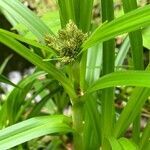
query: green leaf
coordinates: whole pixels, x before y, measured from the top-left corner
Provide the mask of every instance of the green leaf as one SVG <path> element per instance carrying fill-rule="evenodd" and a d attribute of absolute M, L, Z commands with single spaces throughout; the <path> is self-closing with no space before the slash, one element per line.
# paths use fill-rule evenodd
<path fill-rule="evenodd" d="M 40 41 L 43 41 L 44 38 L 43 37 L 47 34 L 52 33 L 52 32 L 38 17 L 31 11 L 20 2 L 17 0 L 10 0 L 12 1 L 5 0 L 1 0 L 0 3 L 0 8 L 1 8 L 8 12 L 11 17 L 12 15 L 12 18 L 14 18 L 20 23 L 24 24 Z"/>
<path fill-rule="evenodd" d="M 49 46 L 46 46 L 37 42 L 23 37 L 23 36 L 10 32 L 6 30 L 4 30 L 0 28 L 0 34 L 4 34 L 16 39 L 16 40 L 26 43 L 30 45 L 41 49 L 51 53 L 56 54 L 56 52 L 48 47 Z"/>
<path fill-rule="evenodd" d="M 143 132 L 142 136 L 140 140 L 140 149 L 143 150 L 147 147 L 144 146 L 148 145 L 150 136 L 150 119 L 147 123 L 147 124 Z"/>
<path fill-rule="evenodd" d="M 120 68 L 122 66 L 125 59 L 128 51 L 129 51 L 130 46 L 129 37 L 127 36 L 124 40 L 120 48 L 115 60 L 115 65 L 116 69 Z"/>
<path fill-rule="evenodd" d="M 63 134 L 68 132 L 72 132 L 71 126 L 70 128 L 69 126 L 70 120 L 68 117 L 61 115 L 53 115 L 55 116 L 50 116 L 38 117 L 27 120 L 16 124 L 1 130 L 0 131 L 0 150 L 9 149 L 22 143 L 26 142 L 35 138 L 43 136 L 49 134 Z"/>
<path fill-rule="evenodd" d="M 62 71 L 59 70 L 55 68 L 55 66 L 48 62 L 44 62 L 42 58 L 36 54 L 32 52 L 27 48 L 23 45 L 14 39 L 6 35 L 1 33 L 0 36 L 0 42 L 1 42 L 9 47 L 23 57 L 35 65 L 51 75 L 52 77 L 61 82 L 64 87 L 67 91 L 70 96 L 72 97 L 76 97 L 76 95 L 73 89 L 73 85 L 71 84 L 70 80 L 66 78 Z"/>
<path fill-rule="evenodd" d="M 55 94 L 57 93 L 55 92 L 59 92 L 57 91 L 61 89 L 59 88 L 56 89 L 50 92 L 50 94 L 48 94 L 42 98 L 40 102 L 34 107 L 33 108 L 28 116 L 29 117 L 33 117 L 39 115 L 41 111 L 41 108 L 45 105 L 48 100 L 50 100 L 51 97 Z"/>
<path fill-rule="evenodd" d="M 143 29 L 142 33 L 143 37 L 143 43 L 144 47 L 145 47 L 150 50 L 150 37 L 149 39 L 150 35 L 150 27 L 146 27 L 148 28 Z"/>
<path fill-rule="evenodd" d="M 128 32 L 134 31 L 141 28 L 142 27 L 148 26 L 150 23 L 150 5 L 146 5 L 146 6 L 139 8 L 124 15 L 108 23 L 104 23 L 101 27 L 100 25 L 87 40 L 87 41 L 84 42 L 82 46 L 84 50 L 85 50 L 98 42 L 102 42 L 110 39 L 118 35 Z"/>
<path fill-rule="evenodd" d="M 0 74 L 2 74 L 7 64 L 12 57 L 14 55 L 10 55 L 7 57 L 6 58 L 2 64 L 0 66 Z"/>
<path fill-rule="evenodd" d="M 143 106 L 149 95 L 150 91 L 150 89 L 148 88 L 140 88 L 139 87 L 135 88 L 135 89 L 130 97 L 126 106 L 123 110 L 117 122 L 116 123 L 114 130 L 114 136 L 117 138 L 123 135 L 126 131 L 130 125 L 134 120 L 140 112 Z"/>
<path fill-rule="evenodd" d="M 110 144 L 112 150 L 123 150 L 122 146 L 120 144 L 117 139 L 113 138 L 115 137 L 111 137 L 109 138 L 108 139 L 108 140 Z"/>
<path fill-rule="evenodd" d="M 93 85 L 91 85 L 87 91 L 88 92 L 93 92 L 97 90 L 106 88 L 111 87 L 118 86 L 118 85 L 122 86 L 126 85 L 127 86 L 134 86 L 145 87 L 149 87 L 150 89 L 150 72 L 148 71 L 132 71 L 118 72 L 120 71 L 112 73 L 111 73 L 102 77 L 96 81 Z"/>
<path fill-rule="evenodd" d="M 88 83 L 90 85 L 99 78 L 100 74 L 101 67 L 102 63 L 102 44 L 97 44 L 99 45 L 96 45 L 88 49 L 87 56 L 86 76 L 86 80 Z"/>
<path fill-rule="evenodd" d="M 113 137 L 109 137 L 111 138 L 108 138 L 108 140 L 111 146 L 112 150 L 138 150 L 138 146 L 136 145 L 128 139 L 124 138 L 122 138 L 118 139 L 118 140 Z"/>
<path fill-rule="evenodd" d="M 15 84 L 8 80 L 5 76 L 1 75 L 0 76 L 0 82 L 1 82 L 12 85 L 12 86 L 17 87 Z"/>
<path fill-rule="evenodd" d="M 17 118 L 18 109 L 19 110 L 20 110 L 22 105 L 25 100 L 27 93 L 30 91 L 33 84 L 39 77 L 45 75 L 46 73 L 42 71 L 38 71 L 40 72 L 33 73 L 20 81 L 18 84 L 18 86 L 21 88 L 15 88 L 12 90 L 8 96 L 7 101 L 4 103 L 7 104 L 7 117 L 8 117 L 6 121 L 5 119 L 6 123 L 9 119 L 9 124 L 12 124 L 18 121 L 16 118 Z"/>
<path fill-rule="evenodd" d="M 137 150 L 140 149 L 136 146 L 138 145 L 136 145 L 128 139 L 124 138 L 120 138 L 118 141 L 122 147 L 123 150 Z"/>

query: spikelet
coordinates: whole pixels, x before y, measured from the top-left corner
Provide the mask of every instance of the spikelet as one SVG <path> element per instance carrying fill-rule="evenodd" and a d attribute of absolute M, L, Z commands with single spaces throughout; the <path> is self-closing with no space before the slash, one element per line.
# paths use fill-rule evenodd
<path fill-rule="evenodd" d="M 50 35 L 47 35 L 45 39 L 46 42 L 48 46 L 52 48 L 58 52 L 62 62 L 66 64 L 74 61 L 79 53 L 81 49 L 80 48 L 82 44 L 86 39 L 87 38 L 87 34 L 85 34 L 80 30 L 77 27 L 71 20 L 69 22 L 64 29 L 60 29 L 58 32 L 58 37 Z"/>

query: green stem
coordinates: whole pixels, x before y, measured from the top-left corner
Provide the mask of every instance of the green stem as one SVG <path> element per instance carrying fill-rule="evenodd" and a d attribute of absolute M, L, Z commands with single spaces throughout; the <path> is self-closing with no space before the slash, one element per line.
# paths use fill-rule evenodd
<path fill-rule="evenodd" d="M 111 136 L 113 130 L 114 124 L 114 118 L 115 114 L 114 105 L 114 89 L 112 88 L 107 88 L 102 91 L 102 128 L 102 149 L 106 150 L 109 149 L 105 141 L 103 140 L 106 138 L 108 138 L 108 136 Z M 115 43 L 114 39 L 107 41 L 103 43 L 103 59 L 102 74 L 104 75 L 110 73 L 114 71 L 115 50 Z M 113 0 L 101 0 L 102 10 L 102 21 L 104 22 L 107 21 L 105 20 L 110 21 L 114 19 L 114 15 Z"/>
<path fill-rule="evenodd" d="M 72 107 L 72 113 L 73 123 L 73 127 L 75 131 L 73 137 L 74 135 L 74 150 L 81 150 L 85 149 L 83 147 L 83 134 L 84 120 L 83 121 L 84 114 L 83 116 L 84 112 L 84 104 L 81 100 L 80 98 L 74 101 L 78 101 L 79 102 L 75 102 Z"/>
<path fill-rule="evenodd" d="M 133 133 L 132 137 L 133 141 L 138 142 L 139 142 L 140 136 L 140 126 L 141 128 L 140 123 L 141 117 L 140 112 L 137 117 L 135 119 L 133 123 L 133 128 L 132 135 Z"/>
<path fill-rule="evenodd" d="M 143 44 L 141 30 L 136 30 L 138 31 L 130 32 L 129 35 L 131 47 L 132 56 L 133 64 L 135 70 L 142 70 L 144 69 L 143 56 Z M 138 143 L 139 142 L 140 134 L 140 113 L 139 113 L 133 123 L 133 128 L 132 137 L 134 141 Z M 123 0 L 123 8 L 125 13 L 129 12 L 135 9 L 137 9 L 137 1 L 135 0 Z"/>

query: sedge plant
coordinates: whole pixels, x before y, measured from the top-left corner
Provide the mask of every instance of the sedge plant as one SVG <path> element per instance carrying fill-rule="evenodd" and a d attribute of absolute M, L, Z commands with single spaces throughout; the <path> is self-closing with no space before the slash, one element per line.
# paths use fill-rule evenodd
<path fill-rule="evenodd" d="M 114 13 L 114 4 L 113 0 L 102 0 L 98 2 L 101 4 L 101 16 L 102 22 L 96 27 L 91 24 L 92 20 L 93 0 L 57 0 L 59 21 L 59 30 L 54 30 L 55 23 L 49 27 L 38 17 L 17 0 L 0 0 L 0 9 L 13 26 L 19 24 L 23 24 L 32 36 L 28 38 L 18 30 L 18 34 L 0 28 L 0 42 L 4 44 L 33 64 L 36 68 L 33 74 L 23 78 L 13 90 L 9 93 L 0 109 L 1 118 L 0 121 L 0 149 L 3 150 L 18 146 L 18 148 L 25 149 L 24 143 L 36 138 L 46 135 L 56 136 L 60 136 L 70 133 L 73 137 L 73 150 L 96 150 L 100 149 L 107 150 L 132 150 L 137 149 L 146 150 L 150 149 L 150 126 L 149 120 L 142 133 L 140 130 L 140 116 L 141 110 L 150 93 L 150 78 L 149 65 L 144 69 L 143 55 L 142 30 L 150 25 L 150 4 L 139 8 L 137 6 L 136 0 L 122 0 L 124 12 L 122 16 L 115 18 Z M 116 86 L 135 86 L 135 87 L 125 107 L 120 113 L 115 110 L 114 92 Z M 131 46 L 133 70 L 129 70 L 122 68 L 118 71 L 117 67 L 122 66 L 127 53 Z M 115 46 L 115 36 L 127 33 L 124 41 L 116 57 Z M 125 134 L 131 124 L 133 124 L 132 139 L 125 138 Z M 69 104 L 71 107 L 71 116 L 65 116 L 63 112 Z M 51 106 L 48 114 L 42 113 L 42 109 L 47 103 Z M 38 94 L 42 97 L 39 103 L 31 104 Z M 32 95 L 29 99 L 26 95 L 32 91 Z M 0 81 L 4 79 L 0 76 Z M 26 43 L 28 47 L 23 44 Z"/>

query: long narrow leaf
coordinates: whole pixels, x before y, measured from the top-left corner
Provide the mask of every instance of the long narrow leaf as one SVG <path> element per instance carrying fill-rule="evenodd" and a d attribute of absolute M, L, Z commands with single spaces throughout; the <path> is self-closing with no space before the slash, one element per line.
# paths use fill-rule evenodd
<path fill-rule="evenodd" d="M 10 0 L 12 1 L 5 0 L 1 0 L 0 3 L 0 8 L 1 8 L 8 12 L 12 17 L 16 18 L 17 21 L 23 24 L 41 41 L 43 41 L 45 34 L 52 33 L 48 27 L 32 12 L 28 9 L 20 2 L 17 0 Z"/>
<path fill-rule="evenodd" d="M 150 93 L 150 89 L 148 88 L 140 88 L 139 87 L 135 88 L 135 89 L 130 97 L 126 106 L 120 115 L 120 116 L 117 122 L 116 123 L 114 131 L 114 136 L 118 138 L 119 137 L 123 135 L 126 131 L 130 125 L 134 120 L 140 112 L 140 111 L 148 97 Z"/>
<path fill-rule="evenodd" d="M 100 42 L 108 40 L 114 37 L 123 33 L 130 32 L 130 31 L 134 31 L 142 27 L 148 26 L 150 23 L 150 5 L 148 5 L 141 8 L 139 8 L 120 17 L 116 19 L 97 28 L 93 33 L 87 40 L 83 45 L 83 49 L 85 50 L 98 42 Z"/>
<path fill-rule="evenodd" d="M 56 52 L 48 47 L 35 41 L 31 40 L 28 39 L 23 37 L 23 36 L 13 33 L 3 29 L 0 29 L 0 33 L 5 34 L 16 39 L 20 41 L 28 44 L 35 47 L 39 48 L 48 52 L 50 52 L 54 54 L 56 54 Z"/>
<path fill-rule="evenodd" d="M 34 82 L 35 81 L 36 81 L 39 76 L 40 78 L 40 76 L 45 74 L 45 72 L 41 71 L 39 72 L 33 73 L 32 75 L 28 76 L 20 81 L 18 84 L 19 87 L 22 87 L 20 88 L 14 88 L 10 93 L 8 96 L 7 101 L 5 103 L 7 106 L 7 113 L 8 119 L 6 120 L 7 123 L 7 120 L 9 121 L 9 124 L 12 124 L 17 122 L 16 118 L 18 111 L 21 107 L 21 106 L 23 103 L 27 94 L 31 88 Z"/>
<path fill-rule="evenodd" d="M 48 62 L 44 62 L 41 57 L 32 52 L 27 48 L 14 39 L 10 37 L 3 34 L 0 34 L 0 42 L 1 42 L 9 47 L 20 55 L 22 56 L 35 65 L 42 69 L 48 73 L 53 77 L 62 83 L 62 84 L 67 91 L 70 96 L 72 97 L 76 97 L 76 94 L 75 94 L 71 83 L 65 76 L 62 72 L 55 68 L 52 64 Z"/>
<path fill-rule="evenodd" d="M 4 129 L 0 131 L 0 150 L 9 149 L 20 144 L 28 141 L 35 138 L 40 137 L 47 134 L 60 134 L 70 132 L 72 132 L 72 130 L 69 126 L 69 118 L 66 117 L 62 115 L 58 115 L 56 116 L 52 116 L 38 117 L 27 120 L 11 126 Z"/>
<path fill-rule="evenodd" d="M 91 86 L 87 91 L 87 92 L 91 92 L 101 89 L 109 87 L 111 87 L 120 85 L 125 86 L 123 85 L 130 86 L 134 86 L 149 87 L 150 89 L 150 72 L 146 71 L 127 71 L 123 72 L 117 72 L 106 75 L 102 77 L 98 80 L 92 85 Z"/>
<path fill-rule="evenodd" d="M 150 121 L 149 121 L 146 126 L 143 132 L 140 142 L 140 149 L 143 150 L 144 150 L 145 146 L 147 146 L 149 140 L 148 140 L 150 137 Z"/>
<path fill-rule="evenodd" d="M 0 66 L 0 74 L 2 74 L 7 64 L 12 57 L 12 55 L 9 55 Z"/>
<path fill-rule="evenodd" d="M 0 76 L 0 82 L 2 82 L 8 84 L 9 84 L 16 87 L 16 85 L 7 79 L 5 76 L 1 75 Z"/>

